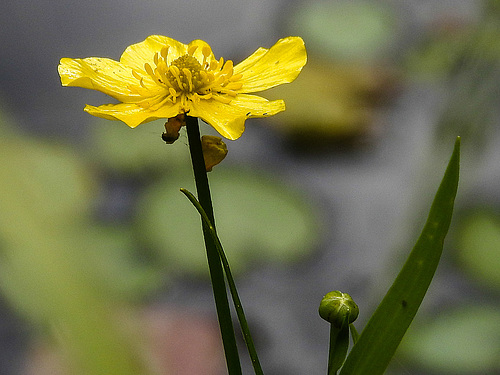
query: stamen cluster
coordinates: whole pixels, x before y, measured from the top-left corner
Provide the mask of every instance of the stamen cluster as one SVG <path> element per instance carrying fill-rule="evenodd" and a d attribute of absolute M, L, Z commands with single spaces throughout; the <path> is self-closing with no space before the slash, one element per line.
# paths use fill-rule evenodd
<path fill-rule="evenodd" d="M 207 47 L 202 47 L 203 62 L 193 56 L 199 46 L 192 46 L 185 55 L 179 57 L 168 64 L 168 56 L 169 46 L 161 48 L 161 52 L 154 55 L 154 68 L 147 62 L 144 66 L 145 72 L 152 78 L 155 83 L 165 89 L 165 95 L 160 102 L 169 101 L 175 104 L 179 100 L 183 108 L 188 108 L 187 100 L 197 103 L 202 99 L 211 99 L 228 104 L 237 94 L 237 90 L 241 89 L 242 83 L 237 81 L 242 78 L 242 74 L 233 75 L 233 62 L 229 60 L 225 62 L 223 58 L 209 61 L 211 50 Z M 136 71 L 132 69 L 132 74 L 139 82 L 143 89 L 147 89 L 142 76 Z M 149 105 L 154 104 L 149 101 Z"/>

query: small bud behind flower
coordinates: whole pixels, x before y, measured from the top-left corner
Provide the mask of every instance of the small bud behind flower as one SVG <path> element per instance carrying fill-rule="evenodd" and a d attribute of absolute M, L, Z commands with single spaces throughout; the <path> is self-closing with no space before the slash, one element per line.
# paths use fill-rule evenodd
<path fill-rule="evenodd" d="M 222 138 L 216 136 L 204 135 L 201 139 L 202 145 L 202 149 L 205 162 L 206 170 L 208 172 L 210 172 L 214 166 L 220 163 L 226 156 L 228 152 L 226 144 L 222 140 Z"/>
<path fill-rule="evenodd" d="M 333 291 L 326 294 L 321 301 L 319 308 L 319 313 L 322 318 L 329 322 L 337 328 L 341 328 L 345 325 L 347 325 L 355 321 L 359 314 L 359 309 L 356 303 L 354 302 L 349 294 L 338 291 Z"/>
<path fill-rule="evenodd" d="M 165 125 L 165 131 L 162 135 L 162 139 L 168 144 L 174 143 L 179 137 L 179 132 L 181 127 L 185 125 L 185 114 L 180 114 L 175 117 L 169 118 Z"/>

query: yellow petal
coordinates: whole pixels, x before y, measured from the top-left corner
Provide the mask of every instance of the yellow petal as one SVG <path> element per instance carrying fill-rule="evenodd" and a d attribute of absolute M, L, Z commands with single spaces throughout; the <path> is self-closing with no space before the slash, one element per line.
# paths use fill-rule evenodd
<path fill-rule="evenodd" d="M 61 80 L 63 86 L 74 86 L 101 91 L 102 92 L 113 97 L 122 102 L 128 102 L 135 101 L 142 98 L 137 93 L 133 93 L 127 88 L 130 86 L 138 86 L 139 82 L 132 74 L 131 69 L 124 66 L 118 62 L 107 58 L 100 58 L 90 57 L 92 58 L 79 59 L 61 58 L 58 70 Z"/>
<path fill-rule="evenodd" d="M 174 117 L 181 112 L 179 112 L 179 104 L 169 106 L 165 105 L 154 111 L 146 109 L 136 104 L 130 103 L 121 103 L 117 104 L 108 104 L 95 107 L 96 106 L 87 105 L 84 110 L 88 113 L 94 116 L 112 120 L 120 120 L 127 124 L 129 127 L 134 128 L 140 124 L 152 121 L 161 118 L 169 118 Z"/>
<path fill-rule="evenodd" d="M 296 78 L 307 61 L 307 54 L 303 40 L 299 37 L 287 37 L 280 40 L 268 50 L 264 49 L 259 49 L 247 59 L 234 67 L 234 75 L 241 73 L 243 76 L 239 82 L 243 83 L 242 88 L 235 91 L 249 93 L 261 91 L 285 83 L 290 83 Z"/>
<path fill-rule="evenodd" d="M 159 54 L 163 47 L 169 46 L 167 61 L 168 64 L 179 57 L 187 53 L 187 45 L 165 36 L 157 35 L 151 35 L 141 42 L 127 47 L 120 59 L 120 63 L 131 67 L 138 71 L 143 72 L 145 63 L 147 63 L 153 67 L 155 66 L 154 59 L 155 53 Z"/>
<path fill-rule="evenodd" d="M 219 102 L 215 100 L 201 100 L 195 104 L 193 102 L 189 116 L 198 117 L 212 126 L 224 137 L 231 140 L 239 139 L 245 128 L 245 119 L 253 117 L 264 117 L 271 116 L 284 110 L 286 106 L 282 100 L 269 101 L 259 96 L 241 94 L 236 97 L 228 104 Z"/>
<path fill-rule="evenodd" d="M 254 64 L 265 54 L 270 50 L 262 47 L 259 47 L 254 53 L 239 63 L 233 68 L 238 72 L 234 74 L 240 73 L 248 68 Z"/>

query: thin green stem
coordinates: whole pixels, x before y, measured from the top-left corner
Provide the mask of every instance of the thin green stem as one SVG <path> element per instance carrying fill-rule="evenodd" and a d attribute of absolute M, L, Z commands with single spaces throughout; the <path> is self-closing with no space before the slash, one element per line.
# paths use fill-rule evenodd
<path fill-rule="evenodd" d="M 356 329 L 354 325 L 352 323 L 349 325 L 352 339 L 353 340 L 353 344 L 357 344 L 356 343 L 359 337 L 359 334 Z"/>
<path fill-rule="evenodd" d="M 241 375 L 241 368 L 227 295 L 223 270 L 215 242 L 212 237 L 208 229 L 204 224 L 203 231 L 209 268 L 214 297 L 228 370 L 229 375 Z M 189 146 L 197 191 L 199 201 L 211 222 L 215 225 L 211 196 L 202 149 L 198 123 L 198 119 L 190 116 L 186 116 L 186 124 Z"/>
<path fill-rule="evenodd" d="M 256 375 L 263 375 L 263 373 L 248 325 L 243 309 L 241 301 L 239 297 L 235 283 L 231 273 L 229 263 L 225 254 L 221 243 L 218 237 L 214 227 L 210 221 L 206 213 L 200 204 L 196 199 L 193 194 L 186 189 L 181 188 L 180 190 L 185 194 L 198 211 L 205 225 L 209 231 L 217 247 L 224 269 L 237 314 L 246 345 L 249 353 L 254 370 Z"/>
<path fill-rule="evenodd" d="M 349 344 L 349 325 L 344 323 L 340 329 L 331 324 L 330 331 L 329 357 L 328 364 L 328 375 L 336 375 L 338 371 L 341 367 L 344 362 L 346 357 Z"/>

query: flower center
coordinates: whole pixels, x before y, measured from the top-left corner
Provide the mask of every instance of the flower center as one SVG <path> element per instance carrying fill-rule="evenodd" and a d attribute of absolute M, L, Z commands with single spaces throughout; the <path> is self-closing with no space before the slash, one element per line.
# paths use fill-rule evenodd
<path fill-rule="evenodd" d="M 172 62 L 166 75 L 167 78 L 176 92 L 180 91 L 186 93 L 196 92 L 204 84 L 200 73 L 203 69 L 198 60 L 192 56 L 188 55 L 183 55 Z"/>
<path fill-rule="evenodd" d="M 214 100 L 228 104 L 237 96 L 237 90 L 241 89 L 242 83 L 237 81 L 241 80 L 242 74 L 233 75 L 233 63 L 230 59 L 224 63 L 224 59 L 207 61 L 211 53 L 210 47 L 202 47 L 203 62 L 192 56 L 198 47 L 193 45 L 185 55 L 179 57 L 167 65 L 167 59 L 169 47 L 167 46 L 154 56 L 154 69 L 149 63 L 145 63 L 145 70 L 155 83 L 165 89 L 165 95 L 156 104 L 148 100 L 148 106 L 164 105 L 168 102 L 175 104 L 179 100 L 183 111 L 188 111 L 190 107 L 190 102 L 196 103 L 202 100 Z M 132 69 L 132 73 L 144 90 L 148 89 L 144 82 L 144 77 Z M 134 91 L 139 91 L 138 86 Z"/>

